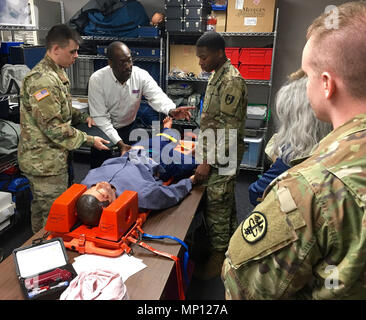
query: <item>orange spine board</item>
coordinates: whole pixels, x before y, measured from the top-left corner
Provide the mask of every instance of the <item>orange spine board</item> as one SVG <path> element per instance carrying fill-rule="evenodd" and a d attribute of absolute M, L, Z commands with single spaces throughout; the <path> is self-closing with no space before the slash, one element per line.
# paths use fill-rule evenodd
<path fill-rule="evenodd" d="M 86 191 L 87 187 L 81 184 L 74 184 L 69 188 L 56 199 L 52 205 L 49 214 L 45 228 L 46 231 L 59 232 L 66 233 L 64 232 L 69 232 L 71 228 L 75 223 L 77 219 L 76 212 L 75 208 L 76 202 L 81 195 Z"/>
<path fill-rule="evenodd" d="M 138 196 L 137 192 L 133 191 L 124 191 L 116 200 L 107 207 L 103 209 L 97 232 L 97 237 L 104 239 L 113 241 L 117 241 L 125 234 L 132 224 L 136 222 L 138 215 Z"/>

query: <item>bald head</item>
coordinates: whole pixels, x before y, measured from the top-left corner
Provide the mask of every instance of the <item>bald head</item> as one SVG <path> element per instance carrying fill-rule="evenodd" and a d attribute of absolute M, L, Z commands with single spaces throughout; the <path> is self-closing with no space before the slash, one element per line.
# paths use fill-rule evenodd
<path fill-rule="evenodd" d="M 349 93 L 356 98 L 366 98 L 366 45 L 366 1 L 355 1 L 346 3 L 339 6 L 333 11 L 326 13 L 315 19 L 308 29 L 307 35 L 307 39 L 312 41 L 312 50 L 311 63 L 316 70 L 320 73 L 325 72 L 332 72 L 340 77 Z"/>
<path fill-rule="evenodd" d="M 129 49 L 123 42 L 115 41 L 110 44 L 107 48 L 107 53 L 106 51 L 109 66 L 111 67 L 116 78 L 119 82 L 123 84 L 130 78 L 132 71 L 132 57 Z"/>
<path fill-rule="evenodd" d="M 106 52 L 107 58 L 110 60 L 114 60 L 119 53 L 122 52 L 125 54 L 129 53 L 130 51 L 126 44 L 125 44 L 122 42 L 118 41 L 114 41 L 108 45 Z"/>

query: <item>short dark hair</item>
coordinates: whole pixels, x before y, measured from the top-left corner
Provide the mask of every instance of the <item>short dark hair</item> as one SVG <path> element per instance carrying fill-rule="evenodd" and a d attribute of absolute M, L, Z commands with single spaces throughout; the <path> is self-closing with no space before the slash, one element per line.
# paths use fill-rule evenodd
<path fill-rule="evenodd" d="M 105 208 L 109 203 L 108 201 L 104 202 L 99 201 L 95 196 L 87 194 L 89 195 L 82 195 L 78 200 L 76 204 L 76 209 L 77 215 L 79 219 L 84 225 L 93 226 L 98 226 L 99 222 L 104 206 Z"/>
<path fill-rule="evenodd" d="M 226 47 L 224 38 L 218 33 L 214 31 L 207 31 L 197 40 L 196 45 L 198 47 L 206 47 L 209 49 L 214 50 L 216 51 L 221 50 L 225 51 L 225 47 Z"/>
<path fill-rule="evenodd" d="M 114 59 L 115 51 L 116 49 L 121 47 L 122 46 L 126 46 L 128 49 L 128 46 L 124 43 L 120 41 L 115 41 L 111 43 L 107 46 L 106 55 L 109 60 L 113 60 Z"/>
<path fill-rule="evenodd" d="M 61 47 L 65 47 L 69 44 L 69 40 L 73 40 L 80 45 L 82 41 L 82 39 L 77 31 L 71 28 L 64 24 L 59 24 L 54 26 L 49 30 L 49 31 L 46 37 L 46 48 L 47 50 L 51 49 L 53 45 L 57 44 Z"/>

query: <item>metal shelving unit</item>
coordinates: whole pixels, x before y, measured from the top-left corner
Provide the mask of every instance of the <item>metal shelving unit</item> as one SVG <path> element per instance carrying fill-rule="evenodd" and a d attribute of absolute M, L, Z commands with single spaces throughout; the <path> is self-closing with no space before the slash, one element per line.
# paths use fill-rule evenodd
<path fill-rule="evenodd" d="M 256 129 L 245 129 L 246 136 L 250 136 L 259 135 L 263 137 L 262 149 L 259 164 L 255 167 L 250 167 L 243 164 L 239 165 L 241 169 L 251 171 L 257 171 L 263 173 L 265 156 L 263 151 L 267 141 L 268 123 L 270 111 L 272 92 L 272 86 L 274 62 L 276 47 L 279 14 L 279 10 L 277 7 L 276 12 L 274 28 L 274 32 L 264 33 L 249 33 L 227 32 L 219 32 L 223 37 L 228 38 L 236 42 L 244 40 L 252 41 L 254 39 L 266 39 L 268 38 L 273 46 L 271 71 L 270 76 L 270 80 L 256 80 L 246 79 L 247 86 L 263 87 L 266 91 L 267 97 L 266 101 L 267 105 L 267 116 L 263 127 Z M 167 73 L 169 70 L 169 45 L 172 39 L 175 40 L 184 38 L 186 43 L 191 43 L 196 40 L 203 34 L 199 32 L 173 32 L 167 33 L 167 37 L 166 46 L 167 46 L 166 53 Z M 203 83 L 207 83 L 208 79 L 192 77 L 184 77 L 168 76 L 168 73 L 166 77 L 166 82 L 173 81 L 179 81 Z M 175 123 L 192 127 L 196 123 L 184 121 L 175 121 Z"/>
<path fill-rule="evenodd" d="M 164 83 L 163 79 L 164 67 L 164 61 L 165 57 L 164 52 L 165 47 L 164 44 L 164 37 L 133 38 L 103 36 L 102 36 L 82 36 L 82 40 L 96 43 L 102 45 L 107 45 L 113 41 L 120 41 L 125 43 L 130 47 L 136 44 L 149 48 L 153 48 L 160 49 L 160 57 L 146 57 L 132 56 L 133 62 L 144 62 L 159 63 L 159 84 L 163 89 Z M 106 55 L 96 54 L 80 54 L 75 64 L 74 64 L 69 68 L 68 73 L 71 83 L 71 87 L 72 93 L 76 92 L 80 96 L 87 97 L 87 89 L 86 85 L 89 78 L 94 71 L 96 71 L 92 62 L 94 60 L 107 60 Z M 82 88 L 78 86 L 77 81 L 84 77 L 85 80 Z M 80 74 L 80 70 L 77 68 L 85 68 L 81 70 L 86 74 Z M 82 66 L 80 62 L 85 63 Z M 91 60 L 91 64 L 87 62 Z"/>
<path fill-rule="evenodd" d="M 150 42 L 148 43 L 154 42 L 157 44 L 161 43 L 160 42 L 161 37 L 150 37 L 146 38 L 142 37 L 133 38 L 121 37 L 101 36 L 82 36 L 80 37 L 84 40 L 91 41 L 111 41 L 134 42 Z"/>
<path fill-rule="evenodd" d="M 107 60 L 107 57 L 103 55 L 80 55 L 79 54 L 78 59 L 91 60 Z M 147 57 L 134 57 L 131 59 L 135 62 L 159 62 L 160 60 L 160 58 L 156 58 L 152 57 L 151 58 Z"/>
<path fill-rule="evenodd" d="M 255 33 L 248 33 L 247 36 L 250 37 L 271 37 L 273 45 L 271 70 L 270 75 L 270 81 L 261 81 L 258 83 L 252 80 L 246 80 L 247 86 L 256 85 L 263 85 L 268 86 L 267 97 L 267 115 L 266 115 L 264 127 L 257 129 L 246 129 L 246 133 L 252 135 L 251 133 L 255 133 L 261 135 L 263 139 L 260 158 L 258 167 L 252 167 L 241 164 L 240 167 L 243 170 L 256 171 L 263 173 L 265 169 L 265 156 L 264 151 L 267 143 L 268 137 L 268 125 L 270 114 L 271 107 L 272 89 L 273 74 L 275 57 L 277 40 L 277 36 L 279 13 L 279 8 L 277 8 L 276 11 L 274 28 L 274 32 L 270 33 L 261 33 L 263 34 Z M 229 32 L 230 36 L 233 34 Z M 225 36 L 226 33 L 222 34 Z"/>
<path fill-rule="evenodd" d="M 252 32 L 253 33 L 248 32 L 244 33 L 234 32 L 220 32 L 221 35 L 225 37 L 225 36 L 230 37 L 271 37 L 275 36 L 276 32 L 276 31 L 274 32 L 267 33 L 265 32 L 260 32 L 262 33 L 256 32 L 258 33 Z"/>
<path fill-rule="evenodd" d="M 191 77 L 181 77 L 171 76 L 167 76 L 167 80 L 170 81 L 184 81 L 191 82 L 189 81 L 196 82 L 208 82 L 208 79 L 203 78 Z M 245 81 L 247 85 L 254 85 L 271 86 L 272 84 L 270 80 L 251 80 L 249 79 Z"/>

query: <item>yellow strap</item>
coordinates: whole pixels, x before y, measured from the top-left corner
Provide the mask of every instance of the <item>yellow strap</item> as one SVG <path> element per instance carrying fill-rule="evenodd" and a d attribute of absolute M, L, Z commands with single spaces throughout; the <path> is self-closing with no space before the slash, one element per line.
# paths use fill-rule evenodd
<path fill-rule="evenodd" d="M 181 147 L 184 149 L 190 150 L 190 148 L 188 148 L 182 144 L 178 143 L 178 141 L 173 137 L 165 133 L 160 133 L 155 136 L 163 136 L 175 143 L 176 143 Z"/>
<path fill-rule="evenodd" d="M 163 136 L 175 143 L 179 142 L 173 137 L 165 133 L 160 133 L 155 136 Z"/>

